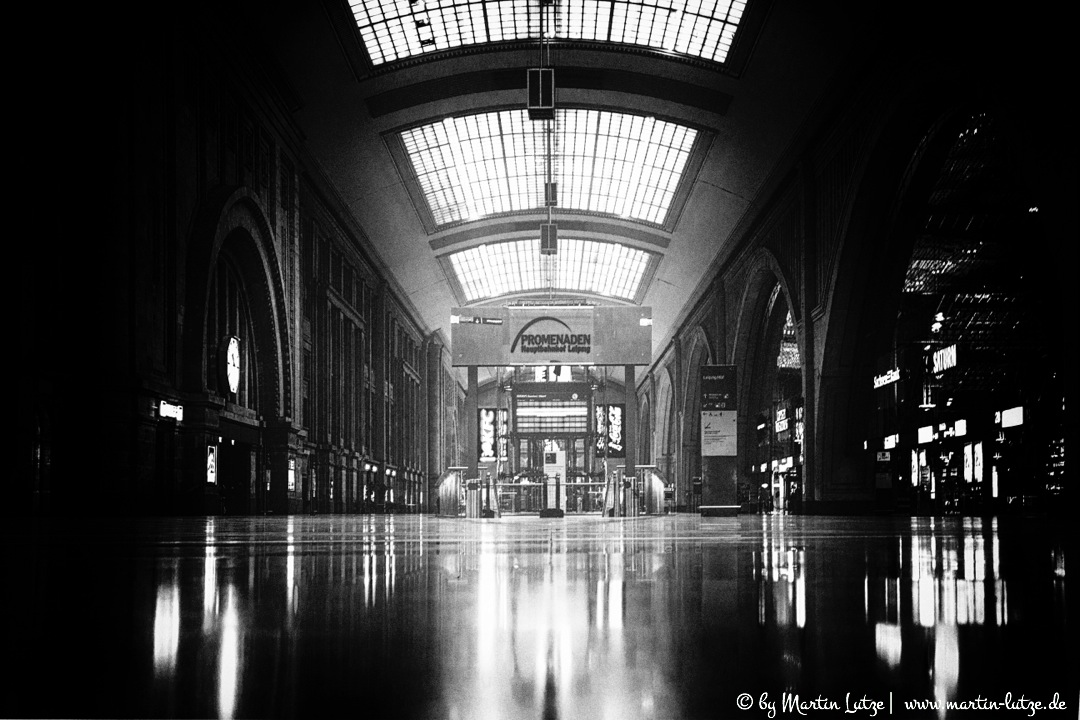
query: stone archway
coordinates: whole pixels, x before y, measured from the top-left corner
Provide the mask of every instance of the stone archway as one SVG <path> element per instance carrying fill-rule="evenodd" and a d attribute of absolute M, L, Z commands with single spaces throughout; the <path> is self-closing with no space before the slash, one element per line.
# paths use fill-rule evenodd
<path fill-rule="evenodd" d="M 694 477 L 700 482 L 702 471 L 701 443 L 700 384 L 699 368 L 712 362 L 713 354 L 706 331 L 700 326 L 695 326 L 683 340 L 687 349 L 684 354 L 683 379 L 680 402 L 681 410 L 682 441 L 679 451 L 681 457 L 678 483 L 685 489 L 695 491 Z M 695 489 L 702 488 L 699 483 Z"/>
<path fill-rule="evenodd" d="M 982 406 L 1009 393 L 988 390 L 987 376 L 1000 375 L 1008 365 L 1015 378 L 1002 385 L 1017 388 L 1042 384 L 1032 397 L 1051 392 L 1048 382 L 1034 378 L 1042 371 L 1052 375 L 1065 356 L 1052 351 L 1028 373 L 1025 359 L 1040 354 L 1043 339 L 1051 337 L 1063 317 L 1047 263 L 1030 261 L 1049 249 L 1027 214 L 1039 205 L 1009 152 L 1011 126 L 997 117 L 993 103 L 938 98 L 934 117 L 899 117 L 882 133 L 851 206 L 851 221 L 845 230 L 825 313 L 817 414 L 831 418 L 818 429 L 819 473 L 827 481 L 818 500 L 873 503 L 878 506 L 955 511 L 981 492 L 979 502 L 992 495 L 955 481 L 959 463 L 942 458 L 962 456 L 949 441 L 939 442 L 938 431 L 952 433 L 953 416 L 962 417 L 965 435 L 980 442 L 992 412 Z M 923 365 L 936 338 L 949 337 L 970 358 L 993 356 L 980 370 L 976 359 L 943 378 Z M 910 389 L 928 393 L 939 383 L 952 386 L 944 410 L 928 395 L 913 402 Z M 889 396 L 871 380 L 886 368 L 896 368 L 897 381 L 889 383 Z M 944 505 L 934 498 L 939 476 L 951 496 Z M 947 328 L 940 336 L 929 328 L 935 309 Z M 994 315 L 1010 314 L 1007 331 L 995 330 Z M 1025 338 L 1023 352 L 1009 354 L 1006 346 Z M 914 428 L 926 426 L 933 439 L 915 439 Z M 1023 405 L 1018 389 L 1013 400 L 997 409 Z M 1061 407 L 1042 413 L 1051 423 Z M 958 374 L 973 378 L 966 386 L 955 381 Z M 1041 282 L 1030 279 L 1041 272 L 1050 276 Z M 989 340 L 995 331 L 1009 342 Z M 910 463 L 898 462 L 896 455 L 912 457 Z"/>
<path fill-rule="evenodd" d="M 672 381 L 669 367 L 660 367 L 654 375 L 656 400 L 653 410 L 655 414 L 653 440 L 653 462 L 670 482 L 674 482 L 676 475 L 675 445 L 677 440 L 677 431 L 675 407 Z"/>
<path fill-rule="evenodd" d="M 184 445 L 185 465 L 185 510 L 216 512 L 221 508 L 214 489 L 205 480 L 207 454 L 222 434 L 222 423 L 229 416 L 227 400 L 210 379 L 219 369 L 211 366 L 218 354 L 207 351 L 222 339 L 209 336 L 208 314 L 213 306 L 211 291 L 218 273 L 228 266 L 240 279 L 250 316 L 253 370 L 258 376 L 258 416 L 246 418 L 244 439 L 258 456 L 251 476 L 261 485 L 265 480 L 269 489 L 259 508 L 264 511 L 284 512 L 288 506 L 287 483 L 290 448 L 296 448 L 296 429 L 291 425 L 292 387 L 292 358 L 284 288 L 270 223 L 257 197 L 245 188 L 220 189 L 204 202 L 195 225 L 187 257 L 183 345 L 183 384 L 191 414 Z"/>
<path fill-rule="evenodd" d="M 932 180 L 924 169 L 940 163 L 959 122 L 955 105 L 938 96 L 938 109 L 950 106 L 955 109 L 931 115 L 923 102 L 915 111 L 899 113 L 881 131 L 859 172 L 860 180 L 844 214 L 846 224 L 839 230 L 840 244 L 831 277 L 822 290 L 824 311 L 817 325 L 820 348 L 812 417 L 820 420 L 813 429 L 809 475 L 821 480 L 808 489 L 807 500 L 824 508 L 837 503 L 867 507 L 873 496 L 873 474 L 863 467 L 861 426 L 871 400 L 873 365 L 881 340 L 875 328 L 895 322 L 906 265 L 911 254 L 913 238 L 911 198 L 926 193 Z"/>
<path fill-rule="evenodd" d="M 650 394 L 646 393 L 640 402 L 639 410 L 638 433 L 637 447 L 639 448 L 639 464 L 652 464 L 653 460 L 651 404 Z"/>
<path fill-rule="evenodd" d="M 759 481 L 760 468 L 758 426 L 763 422 L 771 422 L 771 418 L 762 419 L 759 415 L 762 408 L 771 407 L 777 383 L 777 358 L 781 348 L 783 326 L 790 312 L 794 325 L 797 351 L 801 357 L 807 357 L 807 349 L 799 311 L 799 303 L 792 293 L 792 283 L 772 253 L 764 248 L 758 250 L 754 257 L 737 316 L 733 360 L 740 370 L 738 400 L 740 410 L 738 434 L 740 484 L 745 485 Z M 801 383 L 805 387 L 806 378 L 801 375 Z"/>

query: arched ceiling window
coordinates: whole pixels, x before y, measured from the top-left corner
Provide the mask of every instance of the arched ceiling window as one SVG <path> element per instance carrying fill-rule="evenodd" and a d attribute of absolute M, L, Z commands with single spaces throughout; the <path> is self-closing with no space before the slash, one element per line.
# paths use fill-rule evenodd
<path fill-rule="evenodd" d="M 402 132 L 399 136 L 435 228 L 509 213 L 535 211 L 543 209 L 547 153 L 546 123 L 530 121 L 525 108 L 447 118 Z M 558 209 L 595 213 L 661 226 L 666 223 L 698 134 L 695 129 L 647 116 L 586 109 L 564 109 L 557 112 L 552 142 L 553 178 L 558 186 Z"/>
<path fill-rule="evenodd" d="M 415 56 L 465 46 L 539 38 L 539 3 L 535 0 L 351 0 L 350 6 L 364 45 L 373 64 L 377 66 Z M 555 39 L 600 42 L 634 46 L 722 63 L 726 60 L 746 8 L 746 0 L 557 0 Z"/>
<path fill-rule="evenodd" d="M 535 293 L 547 291 L 557 294 L 582 293 L 639 302 L 644 293 L 646 281 L 655 270 L 660 255 L 617 243 L 568 238 L 560 238 L 558 255 L 541 255 L 539 239 L 514 240 L 482 245 L 452 253 L 443 259 L 444 267 L 460 291 L 461 299 L 469 303 L 507 295 Z"/>

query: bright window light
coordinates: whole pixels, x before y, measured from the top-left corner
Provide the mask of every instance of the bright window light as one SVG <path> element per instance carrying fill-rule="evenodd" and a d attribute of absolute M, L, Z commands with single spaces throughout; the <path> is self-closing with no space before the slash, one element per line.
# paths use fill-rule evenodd
<path fill-rule="evenodd" d="M 541 257 L 539 239 L 510 241 L 482 245 L 450 254 L 449 261 L 467 302 L 505 295 L 547 290 L 594 294 L 631 300 L 635 299 L 651 257 L 651 253 L 615 243 L 567 238 L 560 239 L 558 255 Z"/>
<path fill-rule="evenodd" d="M 436 225 L 465 222 L 499 214 L 538 210 L 544 207 L 544 187 L 547 174 L 547 123 L 529 120 L 525 108 L 449 118 L 402 132 L 401 139 Z M 664 224 L 697 134 L 694 129 L 646 116 L 582 109 L 557 110 L 551 150 L 554 162 L 551 178 L 558 183 L 558 204 L 563 209 L 600 213 L 657 225 Z"/>
<path fill-rule="evenodd" d="M 695 0 L 648 0 L 644 2 L 621 0 L 558 0 L 553 17 L 549 12 L 545 36 L 563 40 L 576 40 L 633 45 L 722 63 L 726 61 L 746 5 L 745 0 L 720 0 L 712 3 Z M 529 0 L 502 0 L 498 3 L 479 0 L 351 0 L 350 5 L 363 42 L 373 64 L 378 65 L 451 48 L 495 42 L 540 39 L 539 3 Z"/>

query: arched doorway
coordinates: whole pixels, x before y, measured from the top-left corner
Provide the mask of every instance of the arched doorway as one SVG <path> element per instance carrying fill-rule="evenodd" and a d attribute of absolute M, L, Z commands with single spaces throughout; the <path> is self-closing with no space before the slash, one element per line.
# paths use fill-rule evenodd
<path fill-rule="evenodd" d="M 739 498 L 744 508 L 760 511 L 801 511 L 805 480 L 804 465 L 804 431 L 803 368 L 801 346 L 793 311 L 780 282 L 774 279 L 760 315 L 760 329 L 753 343 L 755 361 L 748 363 L 747 423 L 749 427 L 747 447 L 743 455 L 745 475 L 741 480 Z"/>
<path fill-rule="evenodd" d="M 297 431 L 291 422 L 291 366 L 283 287 L 269 224 L 256 198 L 243 189 L 219 194 L 205 205 L 194 235 L 188 263 L 188 318 L 184 334 L 185 383 L 189 394 L 190 422 L 185 423 L 184 449 L 186 469 L 180 509 L 192 512 L 240 514 L 290 511 L 302 502 L 297 463 Z"/>
<path fill-rule="evenodd" d="M 904 200 L 897 245 L 907 255 L 893 279 L 896 302 L 874 345 L 872 402 L 865 415 L 864 466 L 874 477 L 878 504 L 923 513 L 976 513 L 1047 505 L 1063 493 L 1064 453 L 1064 359 L 1054 338 L 1065 315 L 1056 299 L 1048 260 L 1054 256 L 1038 221 L 1038 211 L 1008 159 L 1004 126 L 988 109 L 974 108 L 949 113 L 926 141 L 931 150 L 922 156 Z"/>

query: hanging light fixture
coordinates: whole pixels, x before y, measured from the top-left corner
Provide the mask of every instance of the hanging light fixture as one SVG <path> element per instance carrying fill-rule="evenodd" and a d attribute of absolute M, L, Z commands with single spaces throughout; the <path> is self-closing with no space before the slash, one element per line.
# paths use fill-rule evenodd
<path fill-rule="evenodd" d="M 549 298 L 553 297 L 557 271 L 556 266 L 558 250 L 557 226 L 553 218 L 553 209 L 558 205 L 557 184 L 553 178 L 556 125 L 555 90 L 554 69 L 551 62 L 550 39 L 555 33 L 555 27 L 557 8 L 553 0 L 539 0 L 539 58 L 538 66 L 527 71 L 527 107 L 530 120 L 544 123 L 544 206 L 547 210 L 547 221 L 540 224 L 540 253 L 544 272 L 546 270 Z"/>

